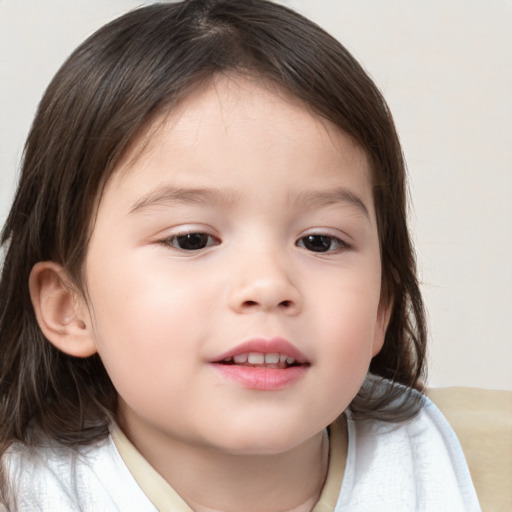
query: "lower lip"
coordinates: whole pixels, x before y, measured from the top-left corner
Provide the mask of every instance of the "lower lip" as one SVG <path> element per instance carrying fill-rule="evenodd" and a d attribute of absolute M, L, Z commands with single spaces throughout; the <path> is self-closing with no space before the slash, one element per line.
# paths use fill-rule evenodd
<path fill-rule="evenodd" d="M 284 369 L 279 369 L 220 364 L 218 363 L 213 365 L 222 375 L 250 389 L 265 391 L 272 391 L 284 389 L 290 386 L 303 377 L 308 367 L 306 365 L 294 366 Z"/>

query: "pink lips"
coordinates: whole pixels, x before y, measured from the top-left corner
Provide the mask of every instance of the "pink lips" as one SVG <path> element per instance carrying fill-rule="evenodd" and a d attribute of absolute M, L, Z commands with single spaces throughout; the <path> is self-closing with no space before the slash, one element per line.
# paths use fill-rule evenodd
<path fill-rule="evenodd" d="M 303 376 L 309 367 L 309 363 L 305 355 L 290 343 L 282 338 L 276 338 L 268 339 L 258 338 L 247 341 L 220 355 L 211 361 L 213 367 L 225 377 L 249 389 L 270 391 L 283 389 L 291 385 Z M 230 360 L 240 355 L 249 353 L 268 354 L 277 354 L 284 355 L 295 360 L 294 364 L 285 368 L 276 368 L 261 366 L 251 366 L 235 364 L 225 364 L 225 360 Z"/>

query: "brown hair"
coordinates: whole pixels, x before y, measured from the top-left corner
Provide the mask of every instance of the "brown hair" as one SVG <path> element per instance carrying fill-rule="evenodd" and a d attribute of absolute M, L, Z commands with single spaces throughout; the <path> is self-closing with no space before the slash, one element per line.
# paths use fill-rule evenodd
<path fill-rule="evenodd" d="M 126 14 L 97 31 L 71 55 L 50 84 L 40 104 L 26 144 L 20 183 L 1 238 L 6 251 L 0 286 L 0 455 L 14 439 L 29 443 L 34 424 L 47 435 L 67 445 L 85 444 L 108 435 L 108 415 L 116 409 L 116 392 L 98 356 L 79 360 L 60 352 L 44 338 L 36 321 L 28 290 L 28 277 L 35 262 L 51 260 L 62 264 L 82 290 L 81 272 L 96 204 L 111 173 L 134 137 L 164 109 L 169 109 L 193 89 L 220 71 L 251 72 L 276 82 L 355 139 L 366 150 L 372 164 L 374 193 L 382 255 L 384 297 L 394 305 L 383 348 L 371 363 L 370 374 L 396 382 L 395 392 L 378 395 L 366 386 L 350 405 L 356 415 L 398 420 L 416 413 L 419 401 L 407 389 L 420 388 L 425 356 L 426 333 L 423 306 L 416 276 L 414 256 L 406 222 L 405 166 L 391 115 L 378 89 L 346 49 L 319 27 L 285 7 L 265 0 L 190 0 L 184 2 L 152 5 Z"/>

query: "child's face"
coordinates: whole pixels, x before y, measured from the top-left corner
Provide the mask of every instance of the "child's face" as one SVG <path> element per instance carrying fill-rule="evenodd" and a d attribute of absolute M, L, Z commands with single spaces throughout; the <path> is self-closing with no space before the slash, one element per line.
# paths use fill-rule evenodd
<path fill-rule="evenodd" d="M 215 79 L 214 85 L 191 94 L 168 118 L 155 125 L 149 145 L 135 158 L 127 157 L 110 180 L 103 195 L 88 252 L 85 271 L 89 302 L 91 338 L 121 398 L 119 415 L 132 432 L 150 434 L 187 445 L 218 448 L 228 453 L 276 453 L 297 445 L 318 433 L 346 408 L 364 380 L 371 358 L 382 345 L 387 319 L 386 307 L 380 305 L 381 261 L 369 166 L 365 153 L 333 125 L 315 115 L 288 94 L 260 83 L 234 76 Z M 274 363 L 279 356 L 294 357 L 301 364 Z M 268 364 L 249 365 L 262 361 L 266 352 Z"/>

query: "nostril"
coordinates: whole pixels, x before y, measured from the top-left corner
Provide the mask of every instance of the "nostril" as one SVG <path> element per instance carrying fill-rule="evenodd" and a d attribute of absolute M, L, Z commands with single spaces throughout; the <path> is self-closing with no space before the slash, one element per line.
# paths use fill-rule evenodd
<path fill-rule="evenodd" d="M 261 304 L 257 301 L 252 300 L 248 300 L 243 302 L 243 307 L 246 309 L 251 309 L 256 307 L 260 305 Z M 285 309 L 288 309 L 293 306 L 293 301 L 289 300 L 285 300 L 278 303 L 278 307 Z"/>
<path fill-rule="evenodd" d="M 238 311 L 246 313 L 261 311 L 269 312 L 275 310 L 287 314 L 291 314 L 297 312 L 297 303 L 294 299 L 274 300 L 271 297 L 260 300 L 249 299 L 238 302 L 235 309 Z"/>

